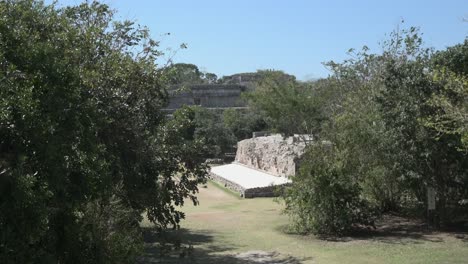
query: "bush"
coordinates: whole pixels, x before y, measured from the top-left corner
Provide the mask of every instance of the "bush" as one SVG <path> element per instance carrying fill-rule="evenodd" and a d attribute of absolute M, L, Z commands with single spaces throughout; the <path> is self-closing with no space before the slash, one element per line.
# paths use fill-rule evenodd
<path fill-rule="evenodd" d="M 347 233 L 353 229 L 356 225 L 373 225 L 374 218 L 371 210 L 367 202 L 361 198 L 361 189 L 353 175 L 347 171 L 345 161 L 340 157 L 340 153 L 334 146 L 320 144 L 310 146 L 307 152 L 304 156 L 299 173 L 293 179 L 293 183 L 286 191 L 283 197 L 286 204 L 285 212 L 292 218 L 293 225 L 292 226 L 295 231 L 303 233 L 310 233 L 328 235 L 342 235 Z"/>

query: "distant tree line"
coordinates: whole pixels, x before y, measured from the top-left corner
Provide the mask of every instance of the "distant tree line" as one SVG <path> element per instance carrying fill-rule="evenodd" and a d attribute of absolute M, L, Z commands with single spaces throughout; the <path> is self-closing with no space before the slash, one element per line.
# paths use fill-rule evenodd
<path fill-rule="evenodd" d="M 205 84 L 214 84 L 218 82 L 218 78 L 216 74 L 208 72 L 204 72 L 199 69 L 197 65 L 186 63 L 175 63 L 170 65 L 165 69 L 166 73 L 166 77 L 168 81 L 168 84 L 173 85 L 182 85 Z"/>

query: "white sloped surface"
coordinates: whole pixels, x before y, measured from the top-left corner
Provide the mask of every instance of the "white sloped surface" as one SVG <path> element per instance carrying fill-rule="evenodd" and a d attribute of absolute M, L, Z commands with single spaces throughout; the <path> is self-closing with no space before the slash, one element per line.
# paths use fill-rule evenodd
<path fill-rule="evenodd" d="M 252 188 L 265 187 L 273 185 L 279 185 L 291 182 L 287 178 L 274 176 L 269 174 L 237 164 L 233 163 L 234 164 L 223 165 L 210 168 L 212 172 L 217 175 L 230 181 L 238 184 L 244 188 L 248 189 Z"/>

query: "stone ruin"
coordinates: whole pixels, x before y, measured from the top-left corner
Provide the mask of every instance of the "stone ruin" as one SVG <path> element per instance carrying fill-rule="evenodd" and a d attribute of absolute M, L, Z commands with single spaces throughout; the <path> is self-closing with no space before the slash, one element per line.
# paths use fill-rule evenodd
<path fill-rule="evenodd" d="M 310 137 L 298 135 L 286 138 L 280 135 L 272 135 L 270 136 L 262 136 L 244 140 L 238 142 L 235 160 L 232 164 L 217 166 L 211 169 L 210 177 L 227 187 L 236 191 L 246 198 L 275 196 L 275 191 L 279 186 L 290 182 L 289 178 L 295 175 L 298 169 L 301 156 L 303 155 L 308 141 L 312 141 Z"/>
<path fill-rule="evenodd" d="M 222 109 L 227 108 L 245 108 L 246 106 L 245 102 L 241 98 L 241 93 L 247 90 L 245 86 L 234 84 L 230 85 L 216 84 L 206 84 L 202 85 L 189 85 L 183 89 L 179 90 L 176 86 L 168 91 L 169 95 L 169 103 L 164 110 L 170 112 L 172 112 L 184 105 L 196 105 L 207 108 L 218 108 Z"/>
<path fill-rule="evenodd" d="M 305 149 L 306 143 L 300 136 L 296 136 L 285 138 L 281 135 L 276 135 L 259 137 L 238 141 L 235 162 L 242 164 L 248 167 L 266 172 L 275 176 L 284 177 L 294 176 L 298 168 L 299 159 L 303 154 Z"/>
<path fill-rule="evenodd" d="M 245 101 L 241 97 L 241 93 L 255 89 L 256 83 L 262 79 L 263 73 L 255 72 L 253 73 L 241 73 L 228 76 L 223 76 L 217 83 L 205 84 L 181 84 L 168 87 L 169 100 L 168 105 L 162 110 L 168 113 L 171 113 L 185 105 L 195 105 L 215 110 L 230 108 L 248 108 Z M 283 78 L 291 79 L 295 79 L 295 77 L 291 75 L 283 74 Z"/>

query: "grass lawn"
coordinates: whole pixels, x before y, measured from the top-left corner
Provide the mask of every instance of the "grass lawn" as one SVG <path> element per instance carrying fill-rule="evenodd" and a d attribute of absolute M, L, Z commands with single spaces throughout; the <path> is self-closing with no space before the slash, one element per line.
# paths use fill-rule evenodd
<path fill-rule="evenodd" d="M 186 217 L 181 224 L 182 230 L 167 234 L 173 238 L 180 238 L 185 249 L 174 252 L 165 257 L 159 257 L 159 252 L 151 242 L 155 242 L 149 227 L 146 232 L 147 250 L 143 263 L 220 263 L 224 264 L 237 263 L 398 263 L 468 263 L 468 234 L 415 231 L 408 231 L 400 227 L 396 232 L 391 230 L 371 236 L 365 236 L 345 238 L 338 241 L 322 240 L 312 236 L 303 236 L 284 233 L 289 218 L 281 213 L 282 205 L 269 198 L 241 199 L 234 193 L 210 181 L 205 188 L 201 188 L 199 195 L 200 205 L 195 207 L 189 204 L 183 207 Z M 250 251 L 266 252 L 270 254 L 261 262 L 243 259 L 243 253 Z M 149 226 L 148 222 L 143 224 Z"/>

